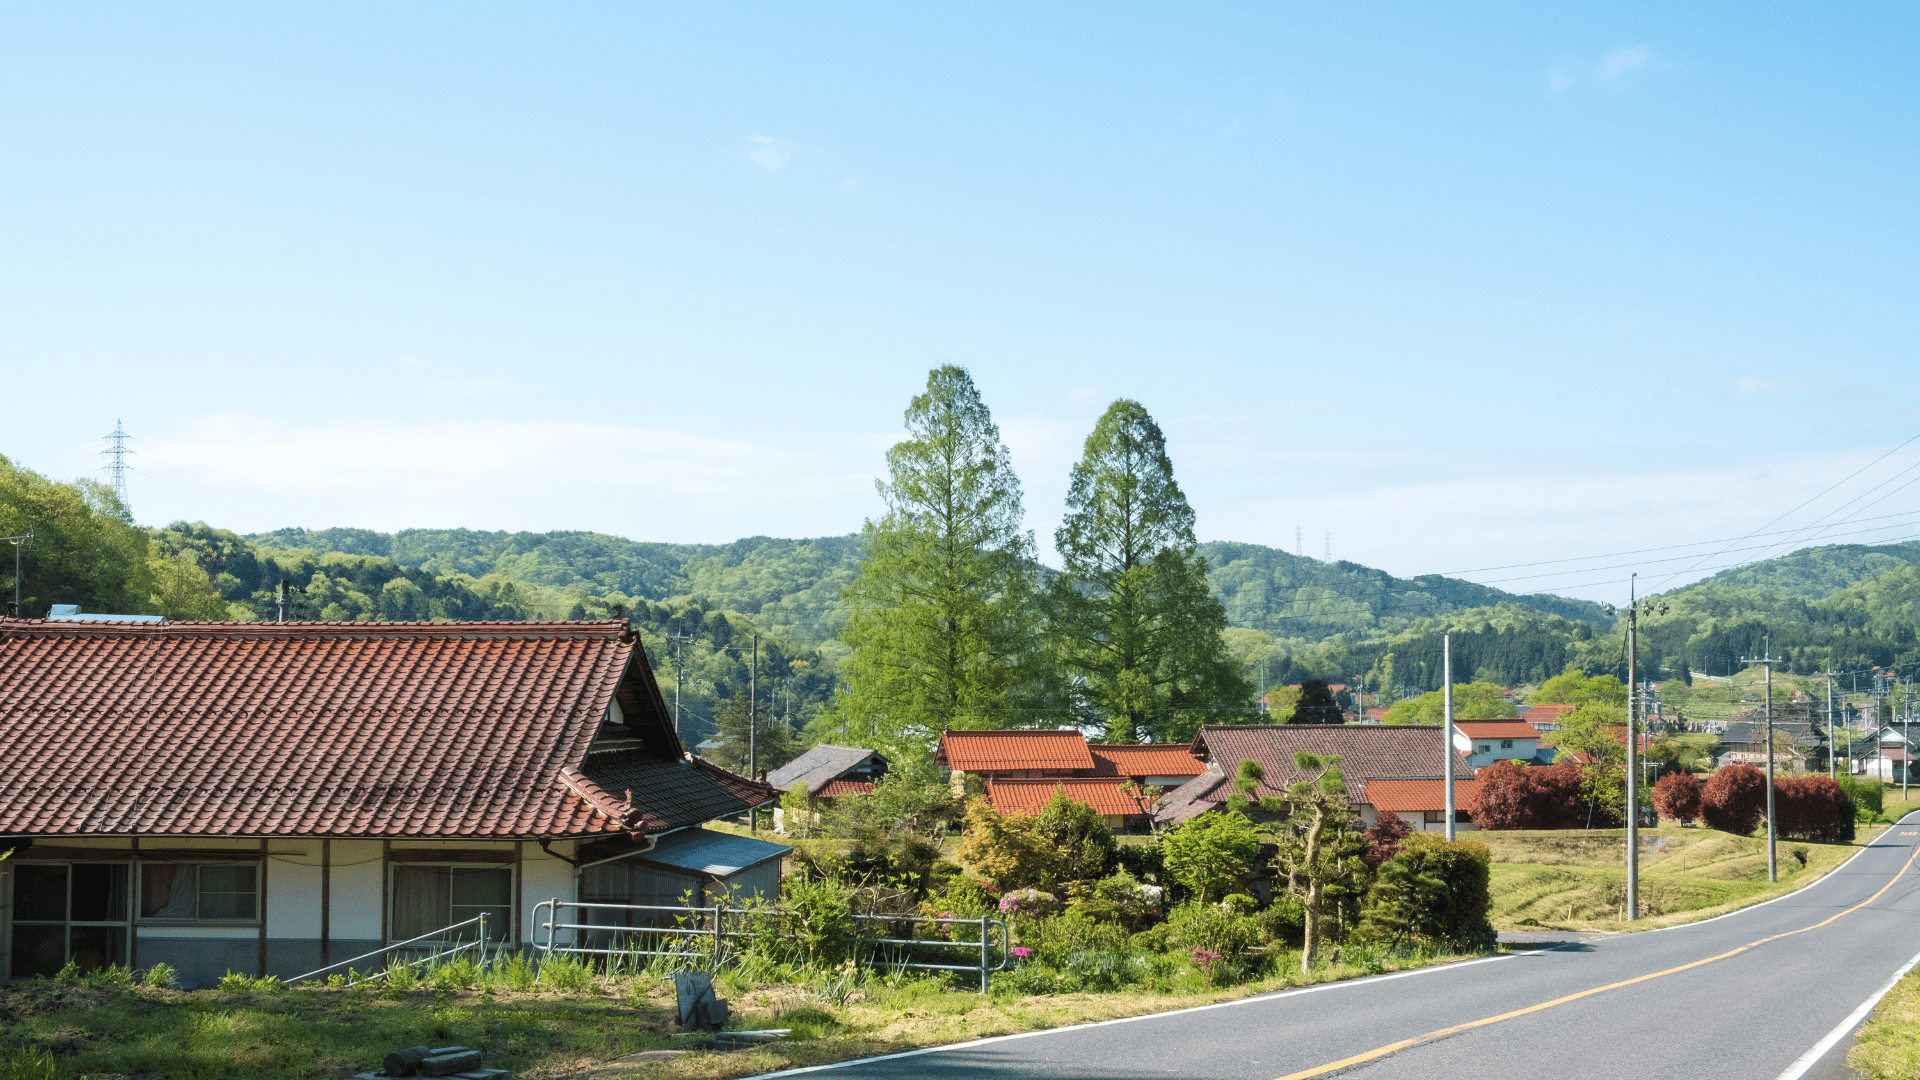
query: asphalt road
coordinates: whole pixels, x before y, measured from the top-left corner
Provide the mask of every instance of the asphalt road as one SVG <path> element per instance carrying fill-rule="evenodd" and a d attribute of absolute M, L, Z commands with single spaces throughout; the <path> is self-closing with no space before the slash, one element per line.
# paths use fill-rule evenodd
<path fill-rule="evenodd" d="M 1340 1074 L 1374 1080 L 1688 1077 L 1704 1080 L 1772 1080 L 1799 1066 L 1805 1080 L 1851 1077 L 1842 1064 L 1851 1032 L 1811 1066 L 1801 1060 L 1920 953 L 1920 814 L 1914 814 L 1822 881 L 1782 899 L 1711 921 L 1667 930 L 1605 937 L 1556 949 L 1277 994 L 1176 1013 L 1005 1038 L 830 1068 L 839 1077 L 913 1077 L 917 1080 L 1156 1078 L 1259 1080 Z"/>

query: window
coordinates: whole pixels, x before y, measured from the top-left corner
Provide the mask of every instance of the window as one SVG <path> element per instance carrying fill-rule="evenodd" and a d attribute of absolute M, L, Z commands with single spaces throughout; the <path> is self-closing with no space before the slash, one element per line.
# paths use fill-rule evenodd
<path fill-rule="evenodd" d="M 488 914 L 488 937 L 495 942 L 511 936 L 513 873 L 511 866 L 400 864 L 392 867 L 391 940 L 399 941 L 430 934 Z M 478 926 L 469 926 L 444 936 L 449 940 L 468 940 L 478 937 Z"/>
<path fill-rule="evenodd" d="M 199 863 L 142 863 L 140 918 L 147 921 L 255 922 L 258 917 L 258 865 L 251 862 Z"/>
<path fill-rule="evenodd" d="M 1505 739 L 1501 741 L 1501 747 L 1504 749 L 1511 749 L 1514 745 L 1514 740 L 1510 739 Z"/>
<path fill-rule="evenodd" d="M 127 964 L 130 866 L 126 863 L 26 864 L 14 869 L 11 978 L 56 974 L 71 960 L 83 973 L 111 964 Z"/>
<path fill-rule="evenodd" d="M 1445 818 L 1445 814 L 1444 810 L 1429 810 L 1424 812 L 1423 817 L 1423 821 L 1428 824 L 1444 824 Z"/>
<path fill-rule="evenodd" d="M 1490 745 L 1486 744 L 1482 744 L 1478 747 L 1479 753 L 1489 753 L 1491 749 Z"/>

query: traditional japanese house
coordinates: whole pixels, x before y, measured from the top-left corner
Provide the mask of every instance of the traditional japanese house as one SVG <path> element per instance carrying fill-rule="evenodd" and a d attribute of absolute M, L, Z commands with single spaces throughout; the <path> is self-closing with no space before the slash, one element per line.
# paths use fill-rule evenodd
<path fill-rule="evenodd" d="M 474 931 L 448 929 L 488 913 L 491 939 L 510 947 L 531 943 L 540 900 L 580 900 L 583 875 L 593 899 L 645 903 L 695 887 L 775 886 L 782 847 L 741 836 L 706 842 L 697 826 L 773 800 L 772 788 L 685 756 L 635 634 L 623 623 L 107 623 L 5 619 L 0 627 L 0 844 L 13 855 L 0 863 L 0 979 L 52 974 L 64 966 L 172 964 L 188 987 L 230 971 L 291 977 L 416 935 L 446 941 Z"/>

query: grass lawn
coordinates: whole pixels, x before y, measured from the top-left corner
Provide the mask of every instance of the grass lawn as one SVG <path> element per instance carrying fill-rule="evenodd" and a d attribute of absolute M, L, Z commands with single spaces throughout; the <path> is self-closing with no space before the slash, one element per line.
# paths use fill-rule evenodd
<path fill-rule="evenodd" d="M 1903 978 L 1881 1002 L 1858 1034 L 1856 1042 L 1847 1054 L 1847 1066 L 1869 1080 L 1910 1080 L 1920 1068 L 1920 969 Z"/>
<path fill-rule="evenodd" d="M 377 1066 L 386 1052 L 406 1046 L 462 1044 L 483 1052 L 487 1066 L 507 1068 L 529 1080 L 735 1077 L 970 1039 L 1171 1010 L 1298 986 L 1463 959 L 1453 955 L 1358 957 L 1366 963 L 1324 964 L 1309 977 L 1298 973 L 1296 953 L 1290 974 L 1226 988 L 1186 987 L 1185 992 L 1030 995 L 951 990 L 937 980 L 873 976 L 860 985 L 747 984 L 723 974 L 718 988 L 735 1009 L 734 1029 L 793 1028 L 789 1041 L 751 1050 L 642 1056 L 647 1052 L 686 1046 L 691 1039 L 674 1037 L 672 984 L 657 978 L 594 979 L 586 988 L 563 991 L 455 988 L 394 992 L 374 989 L 300 988 L 272 992 L 176 991 L 43 981 L 0 989 L 0 1080 L 207 1080 L 230 1077 L 341 1077 Z"/>
<path fill-rule="evenodd" d="M 1487 844 L 1492 851 L 1492 919 L 1497 929 L 1607 931 L 1655 928 L 1712 917 L 1805 887 L 1851 856 L 1887 828 L 1883 824 L 1862 825 L 1855 843 L 1827 844 L 1783 840 L 1777 843 L 1778 883 L 1767 882 L 1765 837 L 1741 837 L 1704 828 L 1665 827 L 1640 830 L 1640 921 L 1625 922 L 1625 830 L 1474 832 L 1466 837 Z M 1897 817 L 1904 809 L 1890 804 L 1888 817 Z M 1804 864 L 1794 852 L 1805 851 Z"/>

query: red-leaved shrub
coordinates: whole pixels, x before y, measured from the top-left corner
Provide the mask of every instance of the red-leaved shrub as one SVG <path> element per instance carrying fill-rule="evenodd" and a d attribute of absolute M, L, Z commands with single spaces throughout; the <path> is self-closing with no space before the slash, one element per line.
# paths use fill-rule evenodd
<path fill-rule="evenodd" d="M 1580 794 L 1581 766 L 1570 762 L 1543 767 L 1524 767 L 1502 760 L 1479 772 L 1477 793 L 1466 807 L 1474 823 L 1485 829 L 1495 830 L 1576 828 L 1586 824 L 1586 811 Z"/>
<path fill-rule="evenodd" d="M 1362 837 L 1368 844 L 1368 849 L 1361 857 L 1371 869 L 1375 869 L 1400 851 L 1406 839 L 1413 831 L 1412 825 L 1396 813 L 1383 811 L 1378 814 L 1374 823 L 1362 833 Z"/>
<path fill-rule="evenodd" d="M 1675 772 L 1662 776 L 1654 787 L 1652 796 L 1655 809 L 1661 818 L 1687 823 L 1699 818 L 1702 804 L 1702 786 L 1698 778 L 1691 773 Z"/>
<path fill-rule="evenodd" d="M 1827 842 L 1851 840 L 1854 834 L 1854 804 L 1836 781 L 1823 775 L 1780 779 L 1775 783 L 1775 832 L 1780 836 Z"/>
<path fill-rule="evenodd" d="M 1748 835 L 1765 816 L 1766 780 L 1764 773 L 1753 765 L 1737 764 L 1719 769 L 1704 785 L 1701 794 L 1701 817 L 1710 828 L 1739 835 Z"/>

